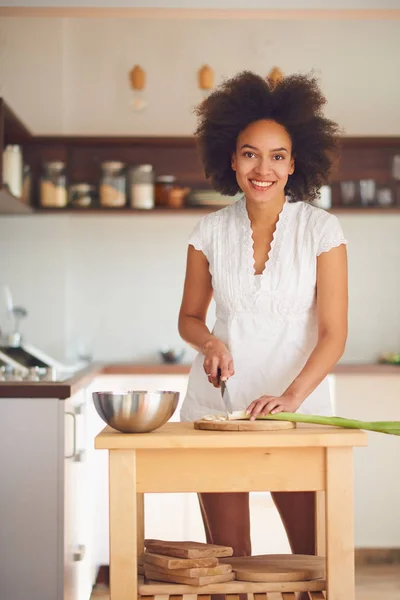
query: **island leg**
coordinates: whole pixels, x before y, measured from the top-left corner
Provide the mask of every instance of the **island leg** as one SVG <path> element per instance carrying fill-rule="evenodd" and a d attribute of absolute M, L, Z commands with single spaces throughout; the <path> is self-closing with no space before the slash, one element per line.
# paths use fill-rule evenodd
<path fill-rule="evenodd" d="M 137 552 L 138 558 L 143 554 L 144 550 L 145 529 L 144 522 L 145 518 L 144 497 L 144 493 L 138 493 L 137 496 Z"/>
<path fill-rule="evenodd" d="M 326 448 L 326 526 L 327 536 L 326 540 L 327 556 L 327 599 L 332 600 L 355 600 L 354 546 L 354 527 L 353 476 L 353 448 Z"/>
<path fill-rule="evenodd" d="M 326 557 L 326 527 L 325 523 L 326 519 L 326 498 L 325 491 L 316 491 L 315 494 L 315 532 L 316 536 L 315 543 L 316 555 L 322 557 Z"/>
<path fill-rule="evenodd" d="M 109 457 L 110 520 L 110 600 L 137 600 L 137 548 L 138 544 L 137 533 L 137 506 L 136 483 L 136 455 L 134 450 L 109 450 Z"/>

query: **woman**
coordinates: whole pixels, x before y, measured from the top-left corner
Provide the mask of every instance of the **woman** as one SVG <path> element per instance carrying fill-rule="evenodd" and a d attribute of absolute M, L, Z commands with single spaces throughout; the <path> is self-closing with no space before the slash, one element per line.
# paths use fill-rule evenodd
<path fill-rule="evenodd" d="M 189 239 L 185 285 L 179 320 L 179 330 L 182 338 L 199 351 L 191 370 L 187 394 L 181 412 L 181 420 L 189 421 L 224 411 L 219 388 L 218 370 L 225 381 L 234 410 L 247 410 L 251 416 L 285 411 L 327 415 L 332 414 L 326 377 L 343 353 L 347 334 L 347 272 L 346 241 L 336 217 L 310 204 L 328 178 L 338 141 L 338 126 L 322 115 L 325 100 L 314 77 L 296 75 L 285 78 L 274 86 L 253 73 L 244 72 L 224 83 L 197 108 L 199 123 L 196 133 L 206 174 L 217 191 L 230 196 L 241 190 L 244 195 L 238 202 L 203 218 Z M 236 556 L 251 555 L 248 493 L 202 493 L 200 503 L 208 542 L 232 546 Z M 283 521 L 293 554 L 314 554 L 314 494 L 309 492 L 271 494 Z M 216 305 L 216 324 L 211 333 L 206 325 L 206 314 L 213 295 Z"/>

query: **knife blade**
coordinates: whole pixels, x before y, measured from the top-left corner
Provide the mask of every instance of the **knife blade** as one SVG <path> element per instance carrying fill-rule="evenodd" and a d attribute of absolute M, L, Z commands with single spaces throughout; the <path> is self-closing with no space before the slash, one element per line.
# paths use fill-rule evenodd
<path fill-rule="evenodd" d="M 221 395 L 227 415 L 231 414 L 233 411 L 232 404 L 229 396 L 229 392 L 226 385 L 226 381 L 222 381 L 221 378 L 221 372 L 222 371 L 218 370 L 218 378 L 220 386 L 221 394 Z"/>

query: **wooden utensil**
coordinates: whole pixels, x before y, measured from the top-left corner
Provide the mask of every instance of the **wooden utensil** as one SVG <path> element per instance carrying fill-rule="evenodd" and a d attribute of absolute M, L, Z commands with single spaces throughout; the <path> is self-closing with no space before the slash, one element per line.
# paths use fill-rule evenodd
<path fill-rule="evenodd" d="M 144 545 L 147 550 L 153 553 L 166 555 L 174 557 L 185 558 L 196 558 L 219 557 L 223 557 L 232 556 L 234 550 L 230 547 L 222 546 L 189 541 L 177 542 L 173 542 L 150 539 L 144 540 Z"/>
<path fill-rule="evenodd" d="M 176 558 L 164 555 L 156 554 L 157 553 L 144 552 L 143 559 L 144 563 L 151 565 L 153 570 L 158 570 L 158 568 L 164 569 L 179 569 L 202 568 L 210 568 L 215 567 L 219 564 L 218 558 L 214 557 L 189 559 L 181 558 Z"/>
<path fill-rule="evenodd" d="M 233 572 L 230 564 L 221 564 L 214 567 L 198 567 L 190 568 L 172 569 L 164 568 L 147 563 L 143 569 L 146 570 L 155 571 L 164 574 L 171 575 L 175 576 L 176 575 L 184 577 L 197 577 L 214 576 Z"/>
<path fill-rule="evenodd" d="M 228 559 L 230 564 L 235 574 L 236 580 L 255 582 L 273 582 L 296 581 L 306 581 L 325 577 L 325 559 L 322 557 L 303 555 L 292 555 L 278 554 L 276 555 L 263 555 L 243 557 L 232 557 Z M 222 559 L 223 563 L 227 559 Z"/>
<path fill-rule="evenodd" d="M 211 584 L 228 582 L 234 580 L 235 576 L 233 572 L 214 576 L 196 577 L 187 577 L 171 574 L 167 574 L 145 569 L 145 575 L 146 579 L 150 580 L 180 583 L 195 586 L 202 586 Z"/>
<path fill-rule="evenodd" d="M 287 429 L 291 429 L 295 427 L 295 424 L 287 421 L 253 421 L 239 420 L 223 421 L 199 420 L 194 422 L 194 428 L 198 430 L 223 431 L 270 431 Z"/>

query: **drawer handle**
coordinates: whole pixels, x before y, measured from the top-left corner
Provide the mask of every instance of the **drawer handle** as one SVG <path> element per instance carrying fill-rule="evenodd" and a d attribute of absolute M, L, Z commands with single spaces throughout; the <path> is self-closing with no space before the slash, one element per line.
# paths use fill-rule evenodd
<path fill-rule="evenodd" d="M 85 450 L 80 450 L 76 452 L 75 453 L 73 457 L 73 461 L 79 463 L 84 462 L 85 458 Z"/>
<path fill-rule="evenodd" d="M 76 423 L 76 417 L 74 412 L 65 412 L 65 416 L 70 416 L 73 420 L 73 449 L 71 454 L 64 457 L 67 459 L 71 459 L 75 457 L 76 453 L 76 428 L 77 430 Z"/>
<path fill-rule="evenodd" d="M 77 549 L 73 554 L 73 561 L 75 562 L 79 562 L 83 560 L 85 555 L 86 549 L 85 545 L 79 545 Z"/>

